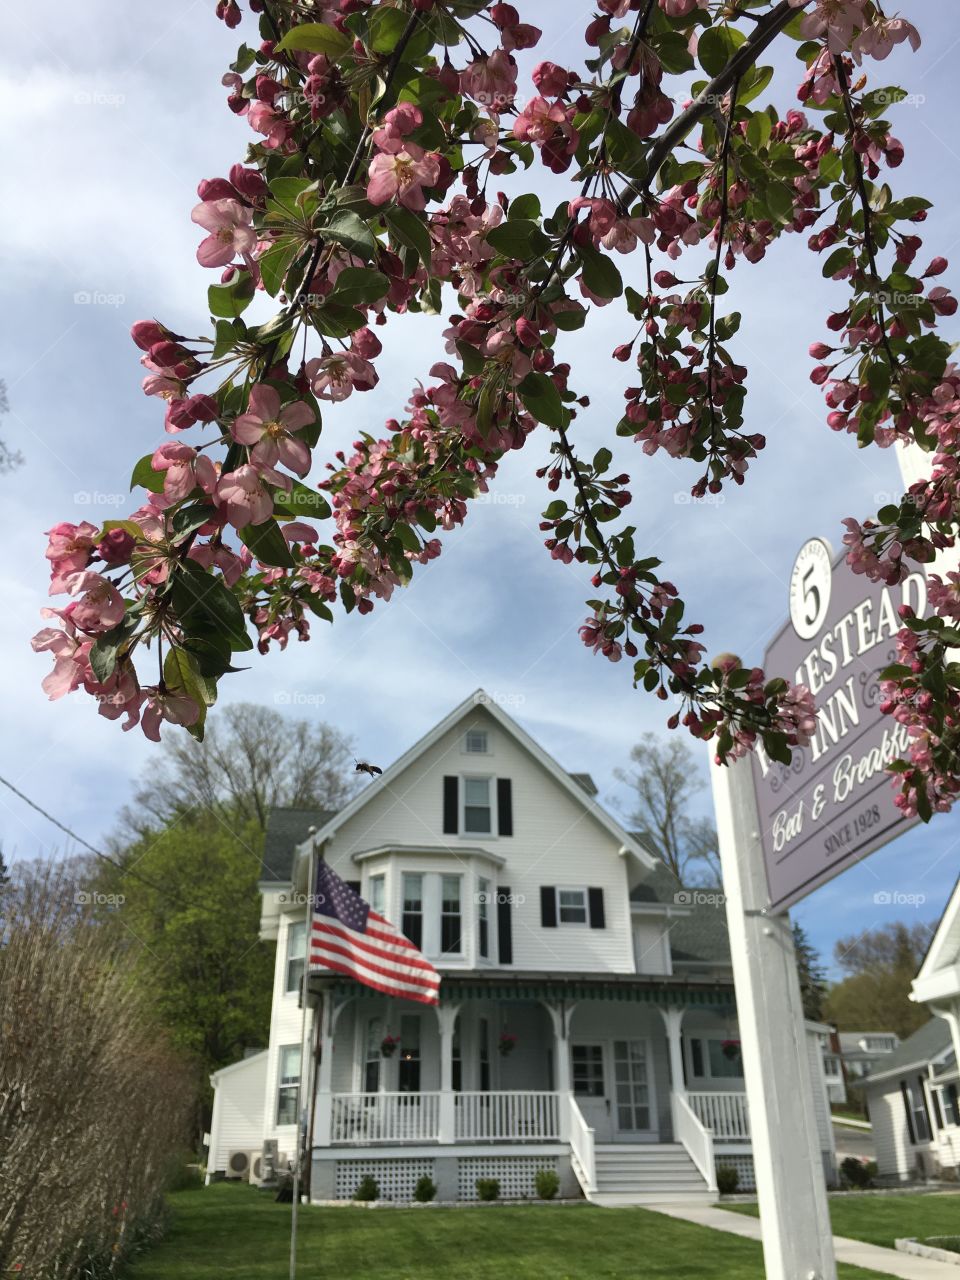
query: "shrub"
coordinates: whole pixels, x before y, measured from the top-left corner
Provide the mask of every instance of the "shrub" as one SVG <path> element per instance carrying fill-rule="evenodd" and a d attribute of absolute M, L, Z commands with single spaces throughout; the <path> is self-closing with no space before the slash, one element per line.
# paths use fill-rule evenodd
<path fill-rule="evenodd" d="M 719 1165 L 716 1170 L 716 1176 L 718 1191 L 721 1195 L 730 1195 L 735 1193 L 739 1184 L 740 1176 L 738 1171 L 735 1167 L 727 1165 Z"/>
<path fill-rule="evenodd" d="M 475 1184 L 478 1196 L 481 1201 L 491 1202 L 498 1199 L 500 1192 L 500 1184 L 498 1179 L 492 1178 L 478 1178 Z"/>
<path fill-rule="evenodd" d="M 174 1192 L 198 1189 L 203 1187 L 203 1172 L 200 1166 L 194 1162 L 191 1155 L 179 1155 L 170 1165 L 167 1176 L 165 1189 L 169 1192 Z"/>
<path fill-rule="evenodd" d="M 369 1202 L 378 1200 L 380 1195 L 379 1186 L 376 1178 L 368 1174 L 362 1178 L 354 1194 L 354 1200 L 358 1201 Z"/>
<path fill-rule="evenodd" d="M 535 1186 L 538 1197 L 543 1200 L 552 1200 L 558 1195 L 560 1180 L 556 1171 L 549 1169 L 540 1169 L 535 1176 Z"/>
<path fill-rule="evenodd" d="M 428 1176 L 424 1174 L 417 1182 L 414 1191 L 414 1200 L 419 1203 L 428 1203 L 434 1200 L 437 1192 L 437 1187 L 433 1180 Z"/>
<path fill-rule="evenodd" d="M 873 1175 L 876 1170 L 876 1165 L 866 1162 L 855 1156 L 848 1156 L 842 1162 L 840 1168 L 841 1178 L 846 1185 L 857 1190 L 862 1190 L 870 1187 L 873 1182 Z"/>
<path fill-rule="evenodd" d="M 131 947 L 106 930 L 76 880 L 91 875 L 81 863 L 27 867 L 0 895 L 0 1022 L 3 1044 L 0 1054 L 0 1101 L 0 1257 L 8 1268 L 64 1280 L 114 1273 L 132 1251 L 155 1238 L 163 1220 L 162 1194 L 175 1161 L 186 1148 L 195 1096 L 194 1075 L 164 1041 L 142 987 L 130 979 Z"/>

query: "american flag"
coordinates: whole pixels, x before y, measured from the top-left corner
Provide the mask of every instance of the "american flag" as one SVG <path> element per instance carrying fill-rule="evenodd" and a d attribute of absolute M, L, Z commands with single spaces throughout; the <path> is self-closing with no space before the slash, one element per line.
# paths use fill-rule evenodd
<path fill-rule="evenodd" d="M 311 969 L 325 968 L 354 977 L 357 981 L 391 996 L 437 1005 L 440 976 L 412 943 L 390 923 L 376 912 L 321 859 L 317 868 L 316 890 L 311 921 L 309 962 Z"/>

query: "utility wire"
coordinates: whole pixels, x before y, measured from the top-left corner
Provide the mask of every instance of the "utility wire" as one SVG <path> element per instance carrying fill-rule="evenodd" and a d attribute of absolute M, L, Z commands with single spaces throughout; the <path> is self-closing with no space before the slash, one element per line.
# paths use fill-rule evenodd
<path fill-rule="evenodd" d="M 187 907 L 188 903 L 174 891 L 150 879 L 132 868 L 125 867 L 121 861 L 100 851 L 32 800 L 0 774 L 0 782 L 30 807 L 98 858 L 114 867 L 125 876 L 133 877 L 152 889 L 161 893 L 167 897 L 172 898 L 182 907 Z"/>

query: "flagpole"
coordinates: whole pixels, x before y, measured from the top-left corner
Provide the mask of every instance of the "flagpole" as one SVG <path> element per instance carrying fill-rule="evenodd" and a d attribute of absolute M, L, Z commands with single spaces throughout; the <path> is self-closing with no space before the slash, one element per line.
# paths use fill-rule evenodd
<path fill-rule="evenodd" d="M 310 934 L 311 930 L 313 909 L 313 897 L 316 887 L 317 852 L 315 842 L 311 836 L 309 867 L 307 882 L 307 909 L 305 959 L 301 993 L 300 1069 L 300 1088 L 298 1098 L 297 1137 L 297 1152 L 294 1168 L 289 1267 L 289 1280 L 295 1280 L 297 1260 L 297 1235 L 301 1180 L 305 1141 L 301 1139 L 300 1122 L 304 1109 L 304 1087 L 311 1088 L 311 1071 L 305 1044 L 308 1004 Z"/>

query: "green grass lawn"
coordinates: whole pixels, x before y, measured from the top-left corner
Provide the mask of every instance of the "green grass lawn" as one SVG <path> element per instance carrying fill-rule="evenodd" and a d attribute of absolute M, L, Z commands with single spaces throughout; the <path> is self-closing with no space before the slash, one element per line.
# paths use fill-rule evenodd
<path fill-rule="evenodd" d="M 957 1234 L 960 1229 L 960 1191 L 923 1194 L 900 1194 L 887 1196 L 853 1195 L 831 1198 L 830 1204 L 832 1224 L 835 1234 L 893 1249 L 895 1238 Z M 756 1216 L 758 1212 L 756 1204 L 722 1206 Z"/>
<path fill-rule="evenodd" d="M 298 1280 L 417 1280 L 513 1280 L 633 1280 L 641 1272 L 646 1280 L 764 1280 L 760 1244 L 667 1218 L 643 1209 L 608 1210 L 587 1206 L 533 1206 L 466 1209 L 411 1209 L 308 1208 L 301 1211 Z M 129 1268 L 130 1280 L 287 1280 L 290 1208 L 247 1186 L 221 1185 L 171 1195 L 171 1225 L 166 1239 Z M 875 1273 L 841 1266 L 841 1280 L 877 1280 Z"/>

